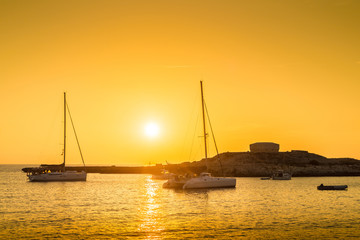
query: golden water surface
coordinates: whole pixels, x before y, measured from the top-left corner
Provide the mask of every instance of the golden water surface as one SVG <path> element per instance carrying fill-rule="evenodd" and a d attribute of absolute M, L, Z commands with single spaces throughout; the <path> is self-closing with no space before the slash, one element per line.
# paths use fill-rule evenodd
<path fill-rule="evenodd" d="M 151 180 L 151 175 L 88 174 L 88 182 L 65 182 L 37 183 L 27 182 L 26 175 L 21 172 L 21 166 L 2 165 L 0 172 L 0 239 L 17 239 L 21 238 L 38 239 L 50 238 L 75 239 L 188 239 L 204 238 L 225 239 L 325 239 L 340 238 L 355 239 L 360 237 L 360 177 L 293 178 L 289 181 L 263 181 L 258 178 L 237 178 L 237 185 L 235 189 L 226 189 L 187 191 L 162 188 L 163 180 Z M 317 191 L 316 186 L 320 184 L 348 184 L 348 191 Z"/>

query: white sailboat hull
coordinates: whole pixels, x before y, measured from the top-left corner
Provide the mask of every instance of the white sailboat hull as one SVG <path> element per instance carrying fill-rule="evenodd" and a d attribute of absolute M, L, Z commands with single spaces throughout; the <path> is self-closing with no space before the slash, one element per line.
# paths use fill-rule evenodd
<path fill-rule="evenodd" d="M 278 171 L 274 173 L 272 177 L 273 180 L 291 180 L 291 176 L 292 178 L 291 174 L 290 174 L 286 172 L 280 171 Z"/>
<path fill-rule="evenodd" d="M 207 177 L 203 177 L 193 178 L 189 180 L 184 184 L 183 189 L 193 189 L 212 188 L 234 188 L 236 185 L 236 179 L 230 178 L 225 178 L 206 176 Z"/>
<path fill-rule="evenodd" d="M 30 175 L 28 175 L 29 179 L 29 181 L 34 182 L 40 182 L 59 181 L 86 181 L 87 175 L 87 173 L 83 171 L 82 172 L 70 171 L 67 171 L 63 172 L 57 172 L 45 173 Z"/>

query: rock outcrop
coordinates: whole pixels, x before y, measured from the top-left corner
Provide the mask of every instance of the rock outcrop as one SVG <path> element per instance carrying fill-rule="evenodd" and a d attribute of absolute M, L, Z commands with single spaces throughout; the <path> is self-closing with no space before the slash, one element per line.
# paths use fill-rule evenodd
<path fill-rule="evenodd" d="M 360 161 L 352 158 L 328 158 L 305 151 L 292 151 L 290 152 L 279 152 L 271 153 L 259 152 L 255 153 L 251 152 L 230 152 L 222 153 L 214 157 L 194 162 L 167 165 L 166 168 L 172 172 L 181 174 L 188 173 L 194 173 L 198 174 L 206 169 L 215 176 L 248 177 L 260 177 L 271 176 L 274 171 L 279 170 L 283 170 L 291 173 L 293 177 L 302 176 L 360 176 Z"/>

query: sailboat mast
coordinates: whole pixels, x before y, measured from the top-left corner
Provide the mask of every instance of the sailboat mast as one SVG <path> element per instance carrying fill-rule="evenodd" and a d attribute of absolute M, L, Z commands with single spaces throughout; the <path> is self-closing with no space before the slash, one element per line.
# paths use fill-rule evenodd
<path fill-rule="evenodd" d="M 200 81 L 201 91 L 201 95 L 202 109 L 203 125 L 204 142 L 205 148 L 205 159 L 207 159 L 207 143 L 206 136 L 207 138 L 206 127 L 205 115 L 204 102 L 203 89 L 203 85 L 202 81 Z"/>
<path fill-rule="evenodd" d="M 65 171 L 65 167 L 66 151 L 66 92 L 64 92 L 64 142 L 63 157 L 63 171 Z"/>

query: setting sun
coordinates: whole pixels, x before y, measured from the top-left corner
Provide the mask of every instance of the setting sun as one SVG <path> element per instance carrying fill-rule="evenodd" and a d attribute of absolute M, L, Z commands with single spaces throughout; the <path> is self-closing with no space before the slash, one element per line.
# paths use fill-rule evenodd
<path fill-rule="evenodd" d="M 145 126 L 145 135 L 152 138 L 158 136 L 159 132 L 159 126 L 155 123 L 154 123 L 150 122 L 152 123 L 147 123 Z"/>
<path fill-rule="evenodd" d="M 87 164 L 140 165 L 145 161 L 178 163 L 189 160 L 186 153 L 192 152 L 194 133 L 200 123 L 197 119 L 200 108 L 199 80 L 204 80 L 206 101 L 219 145 L 220 152 L 247 152 L 250 144 L 260 141 L 280 143 L 281 151 L 304 150 L 328 157 L 347 157 L 360 159 L 360 113 L 358 104 L 360 100 L 360 35 L 357 30 L 360 22 L 360 1 L 265 1 L 237 0 L 223 1 L 103 1 L 71 1 L 71 6 L 65 1 L 13 1 L 0 1 L 0 35 L 0 47 L 0 96 L 3 104 L 0 108 L 9 115 L 0 119 L 1 132 L 0 143 L 0 164 L 26 164 L 58 163 L 52 156 L 63 149 L 57 142 L 62 142 L 62 93 L 66 90 Z M 67 155 L 72 154 L 77 157 L 78 151 L 69 147 Z M 216 155 L 214 148 L 210 148 L 209 156 Z M 151 153 L 138 149 L 151 148 Z M 193 161 L 202 157 L 200 153 Z"/>

